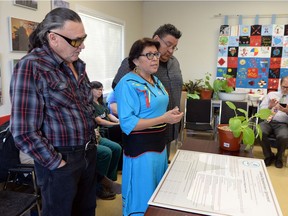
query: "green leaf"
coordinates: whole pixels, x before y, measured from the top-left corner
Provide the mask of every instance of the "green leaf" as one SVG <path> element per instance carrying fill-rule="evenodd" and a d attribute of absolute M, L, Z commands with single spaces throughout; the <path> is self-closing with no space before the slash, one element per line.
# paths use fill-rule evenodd
<path fill-rule="evenodd" d="M 188 98 L 195 99 L 200 99 L 200 96 L 197 94 L 187 94 L 187 98 L 190 99 Z"/>
<path fill-rule="evenodd" d="M 243 143 L 246 145 L 253 145 L 255 141 L 255 137 L 254 132 L 250 127 L 247 127 L 243 129 L 243 135 L 242 140 L 243 138 Z"/>
<path fill-rule="evenodd" d="M 262 139 L 262 131 L 260 125 L 256 125 L 256 132 L 257 136 L 256 137 L 260 136 L 259 137 L 261 141 Z"/>
<path fill-rule="evenodd" d="M 247 117 L 248 119 L 248 114 L 247 110 L 245 110 L 241 108 L 237 108 L 237 109 L 239 112 L 244 114 L 246 119 Z"/>
<path fill-rule="evenodd" d="M 254 115 L 257 117 L 258 117 L 263 120 L 267 119 L 272 113 L 270 109 L 261 109 Z"/>
<path fill-rule="evenodd" d="M 240 120 L 237 118 L 230 118 L 229 121 L 229 128 L 233 131 L 242 129 L 241 128 L 241 120 Z"/>
<path fill-rule="evenodd" d="M 236 110 L 236 106 L 234 105 L 235 104 L 229 101 L 226 101 L 226 103 L 230 109 L 235 110 Z"/>

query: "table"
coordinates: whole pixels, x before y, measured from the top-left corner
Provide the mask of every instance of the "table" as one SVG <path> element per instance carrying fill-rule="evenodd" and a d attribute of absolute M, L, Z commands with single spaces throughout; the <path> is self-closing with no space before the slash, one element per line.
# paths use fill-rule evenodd
<path fill-rule="evenodd" d="M 192 136 L 187 135 L 184 139 L 182 146 L 181 145 L 180 149 L 193 151 L 197 151 L 202 152 L 219 154 L 235 156 L 248 157 L 252 158 L 254 157 L 252 151 L 253 150 L 246 151 L 245 149 L 245 145 L 241 145 L 240 151 L 236 151 L 232 152 L 224 150 L 220 148 L 219 149 L 219 145 L 218 141 L 213 140 L 209 139 L 199 139 L 195 138 Z"/>
<path fill-rule="evenodd" d="M 226 151 L 219 148 L 219 146 L 218 142 L 214 140 L 210 140 L 198 139 L 190 136 L 186 136 L 184 140 L 183 144 L 180 149 L 210 153 L 229 155 L 235 156 L 248 157 L 253 158 L 253 155 L 252 150 L 248 151 L 245 151 L 245 146 L 241 145 L 240 151 L 232 152 Z M 199 216 L 200 214 L 186 212 L 174 210 L 173 209 L 163 208 L 149 205 L 149 206 L 146 212 L 145 211 L 145 216 Z"/>

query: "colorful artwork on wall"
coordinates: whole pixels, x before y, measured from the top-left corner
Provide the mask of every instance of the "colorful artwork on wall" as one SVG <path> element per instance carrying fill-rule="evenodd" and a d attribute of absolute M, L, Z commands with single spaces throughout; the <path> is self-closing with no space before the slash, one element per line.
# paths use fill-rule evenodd
<path fill-rule="evenodd" d="M 234 87 L 237 89 L 243 89 L 248 92 L 266 93 L 269 91 L 274 91 L 278 89 L 280 78 L 288 75 L 288 25 L 282 25 L 273 24 L 269 25 L 235 25 L 237 26 L 223 25 L 220 28 L 220 32 L 218 42 L 217 76 L 218 77 L 223 77 L 223 74 L 229 74 L 233 76 Z"/>
<path fill-rule="evenodd" d="M 15 18 L 11 17 L 10 20 L 10 35 L 11 39 L 10 41 L 11 47 L 11 51 L 28 51 L 28 47 L 29 43 L 28 38 L 31 33 L 35 30 L 38 24 L 37 22 L 30 21 L 22 19 Z"/>

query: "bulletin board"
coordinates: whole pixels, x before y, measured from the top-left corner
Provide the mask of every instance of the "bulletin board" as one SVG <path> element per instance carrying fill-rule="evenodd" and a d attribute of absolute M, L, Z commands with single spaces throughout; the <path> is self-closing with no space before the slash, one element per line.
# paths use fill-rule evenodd
<path fill-rule="evenodd" d="M 218 78 L 222 78 L 224 73 L 233 76 L 232 82 L 236 89 L 242 89 L 250 93 L 260 93 L 265 94 L 270 91 L 277 91 L 280 80 L 283 76 L 288 76 L 288 24 L 286 25 L 270 24 L 272 25 L 224 25 L 220 26 L 220 32 L 218 42 L 217 75 Z"/>

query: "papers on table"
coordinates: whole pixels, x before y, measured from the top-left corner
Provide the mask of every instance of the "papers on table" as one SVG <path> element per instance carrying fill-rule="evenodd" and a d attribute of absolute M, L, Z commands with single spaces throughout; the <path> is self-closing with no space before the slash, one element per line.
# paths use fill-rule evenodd
<path fill-rule="evenodd" d="M 149 205 L 151 205 L 190 212 L 216 216 L 225 216 L 229 215 L 238 216 L 253 216 L 257 215 L 266 216 L 283 216 L 280 208 L 271 183 L 263 160 L 259 159 L 239 157 L 182 150 L 178 150 L 174 158 L 164 176 L 149 201 Z"/>

